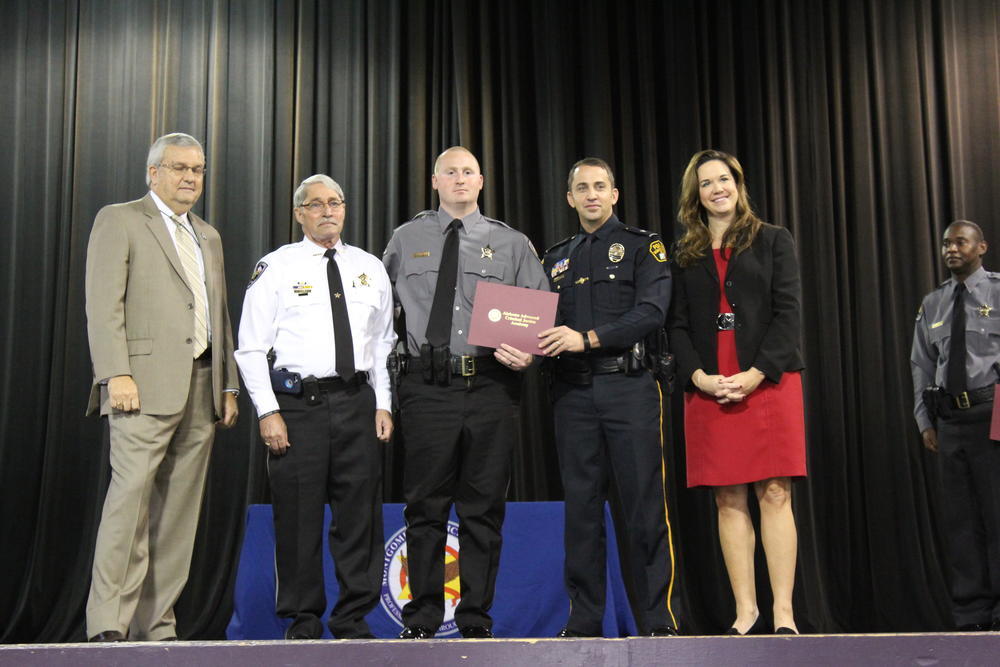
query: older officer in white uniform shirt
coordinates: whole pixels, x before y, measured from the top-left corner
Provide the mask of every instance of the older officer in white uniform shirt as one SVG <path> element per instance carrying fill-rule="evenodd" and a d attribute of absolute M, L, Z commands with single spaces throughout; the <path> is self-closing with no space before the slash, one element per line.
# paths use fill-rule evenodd
<path fill-rule="evenodd" d="M 285 634 L 287 639 L 320 638 L 325 606 L 321 551 L 324 504 L 329 503 L 333 513 L 329 542 L 341 591 L 327 624 L 336 638 L 371 638 L 365 616 L 377 604 L 381 588 L 383 543 L 381 450 L 377 441 L 388 441 L 392 430 L 390 390 L 386 359 L 394 344 L 391 285 L 381 260 L 340 240 L 347 208 L 342 188 L 325 174 L 305 179 L 294 193 L 294 214 L 306 237 L 300 242 L 284 246 L 265 256 L 256 266 L 247 289 L 239 331 L 237 362 L 258 414 L 261 435 L 268 450 L 268 469 L 275 521 L 278 616 L 293 619 Z M 266 356 L 272 348 L 277 379 L 273 384 Z M 292 373 L 300 375 L 301 383 L 293 382 Z"/>

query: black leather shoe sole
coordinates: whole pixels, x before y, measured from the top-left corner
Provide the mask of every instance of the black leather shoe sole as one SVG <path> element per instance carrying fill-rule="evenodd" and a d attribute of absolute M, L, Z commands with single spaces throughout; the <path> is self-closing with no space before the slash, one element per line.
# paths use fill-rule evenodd
<path fill-rule="evenodd" d="M 460 632 L 464 639 L 493 639 L 494 636 L 490 628 L 483 626 L 468 626 L 460 629 Z"/>

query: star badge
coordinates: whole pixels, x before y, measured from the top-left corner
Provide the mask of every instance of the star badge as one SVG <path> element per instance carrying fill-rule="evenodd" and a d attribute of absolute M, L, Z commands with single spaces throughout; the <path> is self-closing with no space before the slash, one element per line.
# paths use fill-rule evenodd
<path fill-rule="evenodd" d="M 362 286 L 370 286 L 369 277 L 364 272 L 358 276 L 358 280 Z"/>
<path fill-rule="evenodd" d="M 987 304 L 982 304 L 978 309 L 980 316 L 986 318 L 990 316 L 990 312 L 994 309 Z"/>
<path fill-rule="evenodd" d="M 488 245 L 485 247 L 481 248 L 481 258 L 485 258 L 493 260 L 494 250 Z"/>

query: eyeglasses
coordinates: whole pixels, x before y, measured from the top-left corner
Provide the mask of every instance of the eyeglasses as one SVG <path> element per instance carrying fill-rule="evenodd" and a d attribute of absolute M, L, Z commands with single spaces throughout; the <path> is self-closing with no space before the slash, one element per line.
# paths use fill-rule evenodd
<path fill-rule="evenodd" d="M 202 177 L 205 172 L 205 165 L 190 166 L 180 163 L 169 164 L 161 163 L 158 166 L 162 167 L 182 176 L 189 171 L 194 177 Z"/>
<path fill-rule="evenodd" d="M 343 200 L 331 200 L 326 202 L 316 201 L 300 205 L 313 213 L 318 213 L 329 208 L 335 211 L 339 210 L 344 207 L 346 202 Z"/>

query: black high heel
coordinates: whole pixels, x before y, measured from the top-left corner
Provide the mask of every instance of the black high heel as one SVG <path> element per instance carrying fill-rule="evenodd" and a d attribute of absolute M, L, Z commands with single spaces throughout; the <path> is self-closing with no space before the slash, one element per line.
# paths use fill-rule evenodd
<path fill-rule="evenodd" d="M 799 635 L 799 632 L 795 629 L 784 626 L 779 626 L 781 627 L 776 628 L 774 634 L 777 635 Z"/>
<path fill-rule="evenodd" d="M 762 617 L 759 615 L 746 633 L 742 633 L 734 626 L 730 627 L 725 634 L 728 636 L 744 636 L 758 634 L 760 631 L 758 626 L 760 625 Z"/>

